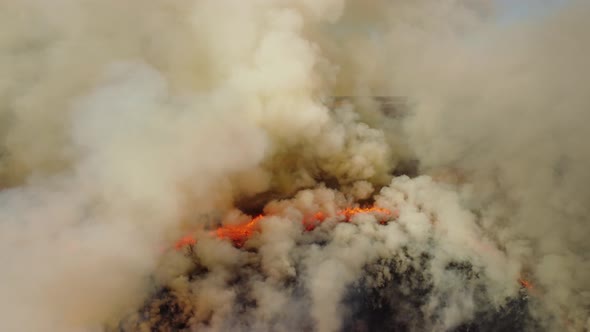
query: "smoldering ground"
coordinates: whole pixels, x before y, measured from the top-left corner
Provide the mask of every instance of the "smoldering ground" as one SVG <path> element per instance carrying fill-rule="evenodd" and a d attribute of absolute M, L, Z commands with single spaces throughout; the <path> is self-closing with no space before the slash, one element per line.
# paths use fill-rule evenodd
<path fill-rule="evenodd" d="M 572 0 L 551 12 L 509 23 L 498 23 L 495 4 L 485 1 L 239 1 L 51 1 L 0 1 L 3 30 L 0 34 L 0 108 L 2 153 L 0 169 L 2 296 L 0 307 L 2 328 L 11 331 L 50 331 L 99 330 L 134 315 L 153 292 L 154 282 L 181 293 L 192 328 L 288 329 L 305 320 L 308 328 L 323 331 L 347 328 L 347 297 L 355 287 L 372 282 L 371 265 L 382 275 L 395 275 L 408 264 L 425 273 L 406 278 L 427 278 L 411 288 L 395 277 L 379 277 L 382 285 L 419 292 L 419 287 L 431 287 L 407 327 L 450 330 L 473 318 L 479 310 L 502 308 L 520 293 L 517 279 L 523 274 L 533 282 L 538 293 L 529 309 L 537 328 L 588 330 L 589 286 L 587 199 L 587 81 L 589 41 L 586 37 L 588 4 Z M 160 251 L 187 232 L 207 232 L 198 215 L 221 210 L 223 223 L 249 220 L 235 210 L 235 203 L 266 195 L 269 211 L 279 215 L 260 223 L 260 233 L 251 239 L 254 252 L 240 250 L 225 242 L 201 236 L 194 249 L 197 264 L 181 254 Z M 368 198 L 385 208 L 400 209 L 399 219 L 382 226 L 368 214 L 351 223 L 330 222 L 310 233 L 303 232 L 300 222 L 305 213 L 330 213 Z M 352 105 L 332 106 L 322 101 L 331 95 L 400 96 L 409 102 L 405 118 L 381 112 L 371 98 L 358 98 Z M 242 301 L 231 281 L 242 278 L 256 300 L 257 309 L 233 316 Z M 420 161 L 419 179 L 391 178 L 394 170 L 411 159 Z M 448 273 L 447 265 L 458 260 L 480 275 L 467 281 L 464 273 Z M 189 279 L 190 271 L 203 264 L 210 271 L 198 278 Z M 461 180 L 452 184 L 436 183 L 442 173 Z M 422 253 L 430 259 L 427 267 L 419 267 Z M 295 286 L 282 289 L 285 278 Z M 334 189 L 320 188 L 322 181 Z M 439 227 L 428 221 L 435 216 Z"/>

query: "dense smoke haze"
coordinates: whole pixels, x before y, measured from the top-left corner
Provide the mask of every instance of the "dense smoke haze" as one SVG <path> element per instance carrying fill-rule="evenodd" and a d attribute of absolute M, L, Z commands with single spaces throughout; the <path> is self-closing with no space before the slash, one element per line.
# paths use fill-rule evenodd
<path fill-rule="evenodd" d="M 481 317 L 491 320 L 521 302 L 518 324 L 503 329 L 531 331 L 590 331 L 590 148 L 590 59 L 590 2 L 570 0 L 519 19 L 504 20 L 499 2 L 483 0 L 251 0 L 52 0 L 0 0 L 0 319 L 1 331 L 323 331 L 485 331 Z"/>

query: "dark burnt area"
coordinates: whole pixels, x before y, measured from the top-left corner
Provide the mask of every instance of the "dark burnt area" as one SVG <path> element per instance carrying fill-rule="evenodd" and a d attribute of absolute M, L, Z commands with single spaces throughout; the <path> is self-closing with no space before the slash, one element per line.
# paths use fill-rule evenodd
<path fill-rule="evenodd" d="M 359 280 L 354 285 L 343 300 L 348 310 L 342 331 L 354 331 L 358 332 L 371 331 L 419 331 L 426 319 L 419 308 L 426 303 L 427 296 L 432 288 L 429 275 L 424 273 L 429 257 L 425 254 L 420 256 L 419 262 L 413 265 L 409 265 L 405 268 L 400 268 L 401 262 L 410 257 L 405 249 L 398 256 L 388 260 L 381 260 L 375 264 L 365 266 L 365 275 Z M 380 282 L 378 281 L 386 270 L 390 274 L 390 278 Z"/>
<path fill-rule="evenodd" d="M 476 318 L 469 322 L 463 324 L 454 329 L 453 332 L 504 332 L 527 331 L 543 331 L 543 329 L 531 316 L 528 310 L 528 298 L 523 290 L 520 296 L 509 300 L 507 304 L 499 310 L 493 310 L 485 312 L 481 312 L 477 314 Z"/>
<path fill-rule="evenodd" d="M 427 304 L 432 291 L 432 277 L 427 272 L 431 257 L 423 252 L 408 262 L 412 255 L 404 248 L 400 253 L 391 259 L 381 260 L 365 266 L 363 276 L 352 285 L 342 302 L 344 306 L 342 332 L 385 331 L 429 331 L 438 317 L 435 310 L 428 316 L 422 308 Z M 138 312 L 135 317 L 120 325 L 118 332 L 137 331 L 190 331 L 191 316 L 194 309 L 189 301 L 183 300 L 173 290 L 162 286 L 146 303 Z M 476 289 L 474 300 L 476 307 L 483 308 L 475 314 L 475 318 L 451 330 L 453 332 L 484 332 L 507 331 L 541 331 L 540 326 L 535 325 L 528 311 L 528 300 L 525 289 L 521 291 L 520 296 L 508 300 L 506 305 L 499 309 L 491 309 L 485 302 L 486 289 L 482 286 Z M 227 329 L 238 325 L 246 331 L 255 330 L 256 323 L 248 313 L 258 305 L 251 294 L 251 279 L 247 276 L 256 275 L 260 267 L 255 265 L 242 266 L 242 273 L 236 273 L 226 286 L 236 291 L 236 300 Z M 309 314 L 308 292 L 299 278 L 292 278 L 284 281 L 283 289 L 289 289 L 294 302 L 300 309 L 291 311 L 283 317 L 265 323 L 269 331 L 274 326 L 282 326 L 297 327 L 297 331 L 314 331 L 313 322 Z M 466 283 L 476 283 L 481 275 L 469 262 L 450 262 L 445 269 L 451 273 L 455 273 L 464 278 Z M 193 278 L 199 278 L 207 273 L 207 269 L 194 269 Z M 445 308 L 442 302 L 440 309 Z M 207 325 L 207 321 L 200 323 Z"/>
<path fill-rule="evenodd" d="M 453 271 L 461 275 L 467 279 L 468 280 L 472 280 L 477 279 L 480 277 L 479 272 L 474 269 L 471 263 L 464 261 L 454 261 L 447 264 L 447 265 L 445 269 L 448 271 Z"/>
<path fill-rule="evenodd" d="M 164 288 L 161 293 L 160 300 L 154 303 L 157 307 L 156 311 L 158 312 L 160 318 L 153 326 L 152 330 L 157 331 L 177 331 L 187 329 L 189 328 L 188 320 L 190 319 L 190 311 L 185 310 L 185 304 L 179 302 L 177 297 L 175 297 L 169 289 Z M 149 314 L 153 309 L 153 305 L 145 309 L 144 316 Z"/>
<path fill-rule="evenodd" d="M 115 329 L 106 329 L 110 332 L 125 332 L 140 331 L 161 332 L 184 331 L 190 331 L 190 322 L 192 315 L 192 309 L 190 303 L 182 300 L 169 287 L 162 287 L 154 293 L 146 303 L 140 308 L 136 314 L 124 320 Z"/>
<path fill-rule="evenodd" d="M 430 276 L 423 273 L 425 266 L 429 260 L 429 256 L 421 256 L 420 263 L 400 272 L 398 265 L 399 258 L 386 261 L 381 261 L 377 264 L 366 267 L 366 273 L 349 292 L 344 300 L 349 311 L 342 330 L 348 332 L 382 331 L 386 332 L 427 331 L 432 330 L 432 326 L 440 317 L 436 314 L 437 310 L 429 316 L 424 313 L 423 307 L 427 302 L 432 289 L 430 281 Z M 540 325 L 533 320 L 528 309 L 528 297 L 525 289 L 522 289 L 517 297 L 508 299 L 506 304 L 498 309 L 494 309 L 486 303 L 486 290 L 483 284 L 475 287 L 474 301 L 478 310 L 472 320 L 463 323 L 449 331 L 456 332 L 490 332 L 543 331 Z M 477 285 L 479 274 L 469 262 L 450 262 L 446 269 L 464 278 L 466 283 L 473 282 Z M 378 275 L 385 270 L 391 275 L 391 279 L 376 287 L 370 287 Z M 444 308 L 443 302 L 438 310 Z"/>

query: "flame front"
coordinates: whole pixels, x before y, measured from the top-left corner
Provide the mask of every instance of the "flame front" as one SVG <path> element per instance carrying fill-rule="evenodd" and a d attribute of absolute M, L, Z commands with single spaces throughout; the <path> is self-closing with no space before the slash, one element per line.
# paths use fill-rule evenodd
<path fill-rule="evenodd" d="M 175 244 L 175 249 L 178 250 L 179 250 L 186 246 L 190 245 L 194 245 L 196 242 L 196 240 L 194 236 L 190 235 L 186 235 L 179 239 Z"/>
<path fill-rule="evenodd" d="M 260 220 L 264 218 L 264 215 L 259 215 L 246 223 L 235 225 L 229 225 L 223 226 L 218 228 L 215 232 L 216 237 L 220 239 L 228 239 L 232 241 L 236 247 L 240 247 L 250 238 L 257 229 L 259 224 Z"/>
<path fill-rule="evenodd" d="M 226 239 L 232 241 L 235 247 L 242 247 L 245 243 L 258 230 L 259 222 L 267 216 L 259 215 L 245 223 L 233 225 L 223 225 L 211 233 L 219 239 Z M 344 217 L 343 222 L 350 222 L 353 217 L 360 214 L 372 214 L 378 217 L 381 224 L 394 217 L 397 217 L 397 214 L 387 209 L 373 206 L 368 208 L 354 207 L 346 208 L 340 211 L 335 215 Z M 305 217 L 302 221 L 305 231 L 311 231 L 315 229 L 319 223 L 323 222 L 327 217 L 324 212 L 319 211 L 308 217 Z M 196 238 L 192 235 L 186 235 L 175 243 L 174 249 L 180 250 L 187 246 L 196 244 Z"/>
<path fill-rule="evenodd" d="M 355 207 L 351 208 L 347 208 L 339 212 L 338 215 L 344 216 L 346 219 L 346 221 L 350 221 L 353 217 L 359 214 L 369 213 L 377 215 L 381 215 L 382 219 L 389 219 L 394 214 L 390 210 L 374 206 L 373 207 L 365 208 Z"/>

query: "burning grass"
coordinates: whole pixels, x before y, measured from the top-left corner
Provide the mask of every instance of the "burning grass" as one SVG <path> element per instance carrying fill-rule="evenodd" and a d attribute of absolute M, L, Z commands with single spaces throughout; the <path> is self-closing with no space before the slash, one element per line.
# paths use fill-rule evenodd
<path fill-rule="evenodd" d="M 259 215 L 246 222 L 237 224 L 230 224 L 222 226 L 211 232 L 212 235 L 221 240 L 229 240 L 237 247 L 242 247 L 249 238 L 259 231 L 259 223 L 263 221 L 269 215 Z M 369 207 L 353 207 L 345 208 L 337 212 L 335 217 L 342 222 L 350 222 L 353 217 L 363 214 L 371 214 L 377 218 L 381 224 L 397 217 L 398 212 L 375 206 Z M 301 220 L 306 231 L 311 231 L 315 229 L 319 223 L 323 222 L 327 217 L 326 213 L 319 211 Z M 184 247 L 196 244 L 197 240 L 194 236 L 189 234 L 184 236 L 177 241 L 173 247 L 177 250 L 182 250 Z"/>

